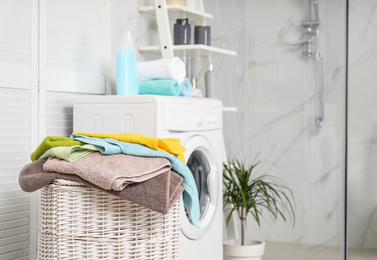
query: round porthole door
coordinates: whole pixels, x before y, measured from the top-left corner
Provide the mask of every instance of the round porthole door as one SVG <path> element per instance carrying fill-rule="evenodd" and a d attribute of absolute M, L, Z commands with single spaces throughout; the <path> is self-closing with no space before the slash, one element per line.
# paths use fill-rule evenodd
<path fill-rule="evenodd" d="M 198 192 L 200 211 L 200 229 L 196 228 L 192 223 L 184 209 L 181 210 L 181 228 L 182 232 L 187 238 L 195 240 L 199 239 L 204 236 L 212 223 L 216 208 L 218 199 L 221 194 L 219 194 L 219 181 L 220 177 L 218 171 L 219 168 L 216 163 L 212 146 L 207 139 L 202 136 L 193 136 L 186 142 L 185 146 L 187 149 L 185 156 L 187 165 L 193 175 Z"/>

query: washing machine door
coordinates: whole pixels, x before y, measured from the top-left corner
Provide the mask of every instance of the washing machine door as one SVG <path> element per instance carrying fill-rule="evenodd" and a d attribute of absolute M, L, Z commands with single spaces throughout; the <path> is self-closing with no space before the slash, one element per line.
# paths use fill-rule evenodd
<path fill-rule="evenodd" d="M 213 149 L 209 141 L 205 137 L 196 135 L 190 138 L 185 144 L 187 150 L 185 153 L 186 163 L 194 177 L 198 191 L 200 210 L 200 229 L 196 228 L 192 223 L 183 207 L 181 211 L 181 232 L 188 238 L 194 240 L 202 238 L 210 227 L 216 210 L 218 200 L 221 195 L 219 192 L 219 187 L 220 175 L 215 156 Z"/>

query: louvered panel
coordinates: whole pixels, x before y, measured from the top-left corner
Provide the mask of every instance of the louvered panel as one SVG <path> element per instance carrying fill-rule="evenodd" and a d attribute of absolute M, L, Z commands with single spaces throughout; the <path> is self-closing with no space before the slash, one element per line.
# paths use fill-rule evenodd
<path fill-rule="evenodd" d="M 28 224 L 28 219 L 18 219 L 20 220 L 16 220 L 4 222 L 0 223 L 0 230 L 4 230 L 8 229 L 15 228 L 23 226 L 27 226 Z M 0 258 L 1 260 L 1 256 Z"/>
<path fill-rule="evenodd" d="M 24 234 L 20 235 L 4 239 L 0 239 L 0 247 L 15 243 L 21 241 L 26 241 L 28 238 L 28 234 Z"/>
<path fill-rule="evenodd" d="M 3 104 L 18 104 L 22 105 L 28 103 L 30 99 L 30 91 L 16 91 L 12 89 L 4 88 L 0 88 L 0 96 L 2 97 L 0 101 L 2 105 Z"/>
<path fill-rule="evenodd" d="M 10 144 L 14 144 L 16 140 L 17 143 L 29 143 L 30 141 L 30 137 L 28 136 L 22 136 L 24 137 L 19 136 L 18 135 L 17 140 L 10 138 L 6 136 L 0 136 L 0 144 L 5 144 L 3 145 Z M 2 120 L 1 122 L 3 122 Z"/>
<path fill-rule="evenodd" d="M 0 201 L 0 209 L 1 211 L 1 207 L 6 207 L 12 205 L 17 205 L 17 204 L 21 205 L 25 203 L 29 203 L 30 199 L 29 195 L 18 188 L 17 190 L 14 190 L 0 191 Z M 0 238 L 2 237 L 0 234 Z M 1 256 L 0 258 L 1 260 Z"/>
<path fill-rule="evenodd" d="M 6 207 L 10 205 L 22 204 L 30 202 L 29 201 L 29 197 L 24 195 L 26 194 L 22 192 L 20 192 L 21 196 L 14 197 L 12 198 L 0 199 L 0 207 Z M 0 237 L 2 237 L 1 233 L 0 232 Z"/>
<path fill-rule="evenodd" d="M 22 256 L 24 257 L 17 258 L 13 258 L 13 260 L 30 260 L 28 256 Z"/>
<path fill-rule="evenodd" d="M 28 230 L 28 228 L 27 226 L 24 226 L 20 227 L 12 228 L 1 231 L 0 232 L 0 237 L 10 237 L 11 235 L 18 236 L 23 234 L 27 234 Z"/>
<path fill-rule="evenodd" d="M 62 136 L 69 137 L 73 130 L 73 106 L 70 100 L 71 96 L 88 95 L 88 94 L 63 93 L 63 92 L 47 92 L 46 111 L 46 136 Z"/>
<path fill-rule="evenodd" d="M 14 64 L 30 66 L 31 34 L 31 0 L 0 0 L 0 63 L 14 63 Z"/>
<path fill-rule="evenodd" d="M 18 142 L 18 139 L 15 139 L 18 137 L 15 137 L 13 143 L 12 143 L 8 145 L 1 145 L 0 148 L 0 152 L 15 151 L 21 151 L 19 152 L 28 151 L 29 153 L 29 150 L 27 146 L 25 146 L 29 144 L 27 143 L 22 143 Z M 0 154 L 4 156 L 5 157 L 0 157 L 2 159 L 7 159 L 10 157 L 5 153 Z M 17 157 L 17 158 L 20 157 L 18 154 Z M 16 158 L 16 157 L 12 157 L 15 158 Z"/>
<path fill-rule="evenodd" d="M 4 128 L 5 127 L 0 127 L 0 135 L 7 136 L 23 136 L 30 135 L 30 128 L 28 127 L 13 127 L 15 128 L 10 127 Z"/>
<path fill-rule="evenodd" d="M 3 214 L 5 214 L 13 212 L 17 212 L 18 215 L 18 212 L 23 212 L 29 209 L 29 204 L 27 203 L 23 203 L 21 204 L 17 204 L 4 207 L 0 208 L 0 215 Z"/>
<path fill-rule="evenodd" d="M 25 242 L 21 242 L 14 244 L 12 244 L 5 246 L 0 247 L 0 255 L 3 254 L 11 254 L 14 256 L 20 256 L 22 255 L 18 255 L 20 250 L 27 249 L 28 247 L 28 241 L 23 241 Z M 2 257 L 1 257 L 1 259 L 6 259 Z"/>
<path fill-rule="evenodd" d="M 3 104 L 3 102 L 0 106 L 0 113 L 5 112 L 11 113 L 15 113 L 27 110 L 30 107 L 26 104 L 27 105 L 19 105 L 12 103 L 14 104 Z"/>
<path fill-rule="evenodd" d="M 73 117 L 73 112 L 72 108 L 68 109 L 68 108 L 64 110 L 67 110 L 66 113 L 59 113 L 59 112 L 52 114 L 48 114 L 46 118 L 49 122 L 54 123 L 55 120 L 58 123 L 62 121 L 71 121 L 72 123 Z"/>
<path fill-rule="evenodd" d="M 28 113 L 16 113 L 6 112 L 4 113 L 0 112 L 0 120 L 12 120 L 16 117 L 20 120 L 26 120 L 30 119 L 30 114 Z"/>
<path fill-rule="evenodd" d="M 55 92 L 47 92 L 46 109 L 46 135 L 57 136 L 62 136 L 69 137 L 72 132 L 73 126 L 72 127 L 73 110 L 73 106 L 70 100 L 70 96 L 78 94 Z"/>
<path fill-rule="evenodd" d="M 15 157 L 17 158 L 7 159 L 2 159 L 0 160 L 1 168 L 16 166 L 23 166 L 29 163 L 30 162 L 30 158 L 26 157 L 20 158 L 22 157 Z M 18 172 L 14 173 L 17 174 L 18 174 Z M 0 185 L 1 187 L 1 183 Z"/>
<path fill-rule="evenodd" d="M 0 165 L 0 173 L 3 175 L 10 175 L 20 171 L 21 169 L 21 167 L 19 166 L 5 167 L 1 167 Z M 2 205 L 0 199 L 0 206 Z"/>
<path fill-rule="evenodd" d="M 47 67 L 50 69 L 67 70 L 77 72 L 89 72 L 97 74 L 104 75 L 105 53 L 105 22 L 106 6 L 104 0 L 94 0 L 90 1 L 80 0 L 51 0 L 46 1 L 47 9 L 46 7 L 47 35 L 46 39 L 47 55 Z"/>
<path fill-rule="evenodd" d="M 18 182 L 18 175 L 23 166 L 30 163 L 31 122 L 31 113 L 30 90 L 26 89 L 0 88 L 0 259 L 22 259 L 28 256 L 30 209 L 30 194 L 23 192 L 20 188 Z M 21 5 L 28 1 L 20 1 L 16 0 L 10 5 Z M 4 1 L 0 0 L 0 10 L 4 8 L 2 5 Z"/>
<path fill-rule="evenodd" d="M 11 120 L 3 120 L 1 126 L 4 127 L 21 127 L 30 128 L 30 124 L 31 124 L 30 120 L 15 120 L 9 119 Z"/>
<path fill-rule="evenodd" d="M 8 159 L 11 158 L 18 158 L 16 157 L 24 158 L 28 158 L 30 154 L 30 151 L 28 150 L 21 150 L 28 144 L 24 143 L 26 144 L 18 144 L 21 146 L 19 147 L 13 145 L 7 148 L 4 149 L 7 151 L 1 151 L 0 149 L 0 158 Z M 12 151 L 11 149 L 9 149 L 10 147 L 14 149 L 16 151 Z M 1 171 L 0 174 L 2 173 Z"/>
<path fill-rule="evenodd" d="M 26 259 L 30 260 L 27 255 L 28 251 L 28 249 L 23 249 L 21 250 L 20 250 L 13 252 L 7 254 L 1 255 L 1 260 L 11 260 L 22 259 Z"/>
<path fill-rule="evenodd" d="M 4 136 L 8 135 L 2 132 L 2 128 L 6 126 L 7 127 L 17 128 L 20 127 L 30 130 L 30 91 L 28 90 L 2 88 L 1 88 L 0 89 L 0 123 L 0 136 Z M 8 131 L 5 127 L 4 131 Z"/>
<path fill-rule="evenodd" d="M 49 135 L 56 136 L 62 136 L 69 137 L 72 133 L 72 127 L 56 127 L 52 128 L 48 127 L 47 130 L 49 134 Z"/>
<path fill-rule="evenodd" d="M 0 184 L 0 188 L 1 192 L 8 191 L 18 190 L 19 188 L 19 187 L 18 183 L 9 183 L 1 182 Z"/>
<path fill-rule="evenodd" d="M 30 98 L 29 92 L 26 91 L 22 92 L 14 92 L 14 90 L 5 88 L 0 88 L 0 103 L 3 104 L 18 105 L 22 105 L 27 104 Z M 12 101 L 8 98 L 13 97 Z"/>
<path fill-rule="evenodd" d="M 2 180 L 5 182 L 17 182 L 18 180 L 18 176 L 16 175 L 1 175 L 3 174 L 0 175 Z M 1 212 L 1 208 L 0 210 Z"/>
<path fill-rule="evenodd" d="M 6 223 L 4 222 L 6 222 L 18 220 L 22 220 L 27 219 L 29 215 L 29 211 L 18 211 L 17 209 L 17 212 L 15 212 L 7 214 L 0 214 L 0 222 Z"/>

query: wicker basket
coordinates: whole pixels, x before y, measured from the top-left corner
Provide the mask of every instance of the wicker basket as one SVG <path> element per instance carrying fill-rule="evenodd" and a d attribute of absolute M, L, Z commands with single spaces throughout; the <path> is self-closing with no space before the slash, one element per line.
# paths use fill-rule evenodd
<path fill-rule="evenodd" d="M 134 203 L 129 202 L 88 187 L 77 182 L 58 180 L 43 188 L 41 194 L 39 226 L 38 259 L 66 259 L 144 259 L 178 259 L 180 228 L 179 214 L 180 204 L 178 200 L 166 216 Z"/>

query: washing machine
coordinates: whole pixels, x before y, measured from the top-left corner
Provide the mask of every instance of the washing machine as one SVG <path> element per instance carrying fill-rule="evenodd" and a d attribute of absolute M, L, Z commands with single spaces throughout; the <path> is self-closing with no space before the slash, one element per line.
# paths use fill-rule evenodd
<path fill-rule="evenodd" d="M 163 138 L 179 138 L 183 146 L 187 149 L 184 154 L 186 162 L 194 177 L 198 190 L 200 209 L 200 230 L 191 223 L 182 204 L 181 211 L 180 260 L 222 260 L 223 223 L 222 204 L 222 169 L 223 147 L 222 122 L 222 104 L 218 99 L 174 97 L 150 95 L 141 95 L 139 96 L 78 96 L 71 99 L 74 109 L 73 125 L 74 131 L 98 133 L 136 133 Z"/>

